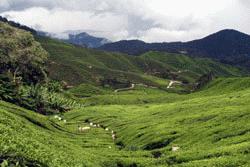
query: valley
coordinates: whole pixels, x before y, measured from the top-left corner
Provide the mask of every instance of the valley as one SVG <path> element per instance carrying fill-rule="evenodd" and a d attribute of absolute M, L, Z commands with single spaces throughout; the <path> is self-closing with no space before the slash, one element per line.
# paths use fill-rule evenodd
<path fill-rule="evenodd" d="M 136 56 L 93 49 L 71 44 L 64 41 L 34 34 L 12 23 L 0 22 L 0 136 L 0 167 L 16 166 L 49 167 L 149 167 L 178 166 L 182 167 L 211 166 L 225 167 L 232 166 L 250 166 L 250 81 L 249 72 L 244 66 L 232 65 L 207 57 L 199 57 L 185 54 L 164 52 L 157 50 L 151 50 Z"/>
<path fill-rule="evenodd" d="M 248 123 L 249 115 L 249 100 L 250 91 L 249 78 L 237 79 L 238 78 L 220 79 L 216 80 L 207 86 L 207 88 L 199 92 L 188 95 L 178 95 L 152 89 L 138 87 L 134 90 L 126 92 L 121 92 L 111 95 L 102 95 L 85 100 L 100 103 L 86 107 L 77 109 L 61 115 L 67 122 L 56 120 L 54 116 L 46 117 L 1 101 L 1 127 L 3 138 L 1 138 L 1 154 L 3 154 L 11 161 L 16 162 L 17 160 L 25 164 L 36 162 L 37 166 L 43 164 L 50 166 L 120 166 L 166 166 L 170 165 L 177 166 L 199 166 L 205 163 L 210 166 L 227 166 L 227 164 L 235 166 L 245 165 L 249 163 L 249 127 Z M 109 132 L 104 129 L 90 126 L 88 122 L 93 122 L 109 129 Z M 237 90 L 231 90 L 231 87 L 227 86 L 228 81 L 234 86 L 245 85 Z M 78 126 L 87 127 L 91 127 L 88 131 L 78 132 Z M 111 135 L 111 129 L 116 132 L 117 138 L 113 141 Z M 178 151 L 172 151 L 172 147 L 179 147 Z M 104 105 L 101 101 L 105 101 Z M 119 103 L 123 100 L 123 104 Z"/>

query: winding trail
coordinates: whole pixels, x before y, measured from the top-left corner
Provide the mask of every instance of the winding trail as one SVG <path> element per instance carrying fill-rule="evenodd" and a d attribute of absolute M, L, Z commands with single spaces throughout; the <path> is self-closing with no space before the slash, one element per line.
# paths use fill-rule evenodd
<path fill-rule="evenodd" d="M 167 88 L 168 89 L 174 88 L 172 86 L 175 84 L 182 84 L 182 82 L 178 81 L 171 80 Z"/>
<path fill-rule="evenodd" d="M 122 91 L 126 91 L 131 90 L 135 88 L 136 84 L 131 84 L 131 86 L 127 88 L 116 89 L 114 92 L 117 93 Z M 176 84 L 182 84 L 182 82 L 180 81 L 170 80 L 169 85 L 168 84 L 167 89 L 169 89 L 173 88 L 173 85 Z M 139 86 L 143 86 L 153 88 L 158 88 L 156 87 L 150 86 L 142 84 L 138 84 Z"/>
<path fill-rule="evenodd" d="M 118 92 L 130 90 L 135 88 L 135 84 L 131 84 L 131 86 L 127 88 L 116 89 L 114 92 L 117 93 Z"/>

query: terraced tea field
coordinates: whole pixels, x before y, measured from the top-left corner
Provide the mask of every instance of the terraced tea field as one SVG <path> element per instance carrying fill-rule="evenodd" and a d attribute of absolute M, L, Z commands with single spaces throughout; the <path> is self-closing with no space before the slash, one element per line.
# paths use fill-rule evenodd
<path fill-rule="evenodd" d="M 168 93 L 164 91 L 136 86 L 134 90 L 105 94 L 82 99 L 82 103 L 90 103 L 85 107 L 71 111 L 59 116 L 63 119 L 60 121 L 53 116 L 42 116 L 30 111 L 26 110 L 5 102 L 1 102 L 0 117 L 1 134 L 0 149 L 0 158 L 6 160 L 1 164 L 8 163 L 32 164 L 36 166 L 155 166 L 248 166 L 250 162 L 250 131 L 249 127 L 250 109 L 250 78 L 221 78 L 214 81 L 201 91 L 190 94 L 182 94 Z M 87 130 L 79 131 L 79 127 L 91 127 Z M 117 135 L 113 141 L 111 131 Z M 90 126 L 90 121 L 100 127 Z"/>

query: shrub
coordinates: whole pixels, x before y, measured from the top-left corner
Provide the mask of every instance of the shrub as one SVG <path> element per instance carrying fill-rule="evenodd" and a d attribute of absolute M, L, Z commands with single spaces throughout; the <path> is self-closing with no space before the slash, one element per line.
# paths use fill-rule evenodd
<path fill-rule="evenodd" d="M 67 98 L 60 94 L 55 92 L 49 91 L 49 90 L 46 86 L 46 85 L 37 84 L 35 85 L 27 86 L 23 86 L 21 90 L 22 98 L 22 102 L 19 104 L 22 106 L 38 112 L 45 115 L 54 113 L 63 112 L 70 110 L 71 108 L 82 107 L 82 105 L 71 99 Z"/>
<path fill-rule="evenodd" d="M 13 101 L 13 100 L 18 98 L 16 97 L 18 93 L 18 89 L 15 84 L 11 81 L 11 78 L 6 75 L 0 74 L 0 99 L 8 101 Z"/>
<path fill-rule="evenodd" d="M 61 92 L 63 91 L 63 87 L 61 83 L 57 81 L 52 80 L 48 82 L 47 81 L 46 86 L 49 92 L 58 92 L 56 93 Z"/>
<path fill-rule="evenodd" d="M 83 106 L 72 99 L 64 96 L 58 92 L 60 87 L 57 83 L 53 81 L 49 82 L 54 84 L 46 84 L 42 85 L 42 84 L 23 85 L 24 83 L 17 84 L 14 82 L 12 77 L 5 74 L 0 74 L 0 100 L 2 100 L 10 102 L 31 110 L 32 110 L 45 115 L 54 113 L 63 112 L 70 110 L 71 108 L 82 107 L 84 107 Z"/>

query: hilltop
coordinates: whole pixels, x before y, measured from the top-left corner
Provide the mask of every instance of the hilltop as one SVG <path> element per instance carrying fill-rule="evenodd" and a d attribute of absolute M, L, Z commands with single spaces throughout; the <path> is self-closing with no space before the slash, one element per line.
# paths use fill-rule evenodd
<path fill-rule="evenodd" d="M 90 48 L 97 48 L 105 44 L 110 43 L 111 42 L 107 39 L 98 37 L 95 37 L 84 32 L 80 32 L 82 33 L 73 34 L 71 33 L 69 34 L 69 38 L 65 40 L 66 42 L 77 45 L 82 46 L 86 46 Z"/>
<path fill-rule="evenodd" d="M 149 51 L 161 51 L 177 53 L 183 53 L 189 55 L 197 56 L 202 57 L 206 57 L 221 61 L 221 62 L 237 66 L 241 66 L 249 69 L 250 59 L 250 35 L 242 33 L 238 31 L 226 29 L 210 35 L 204 38 L 197 40 L 186 42 L 159 43 L 146 43 L 142 41 L 135 40 L 129 41 L 121 41 L 104 45 L 99 48 L 102 50 L 125 53 L 132 55 L 139 55 Z"/>

